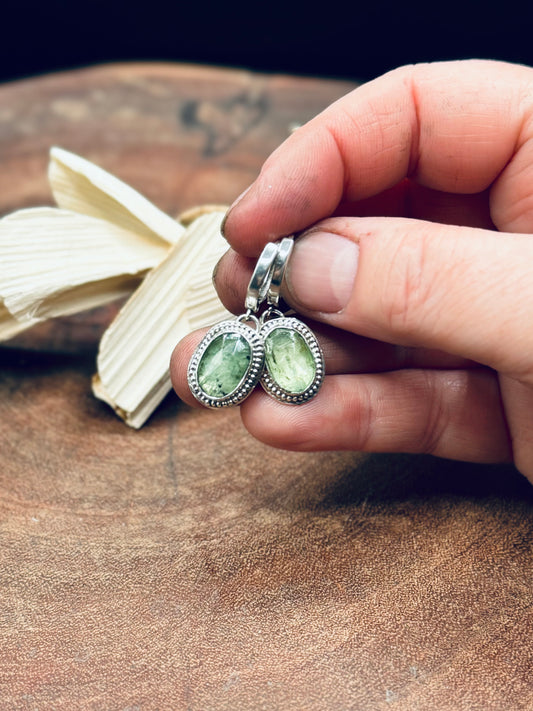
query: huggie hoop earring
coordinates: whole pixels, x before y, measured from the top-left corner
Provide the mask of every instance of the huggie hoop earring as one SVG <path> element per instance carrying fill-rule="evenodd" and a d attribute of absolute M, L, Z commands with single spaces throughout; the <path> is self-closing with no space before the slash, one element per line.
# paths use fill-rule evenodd
<path fill-rule="evenodd" d="M 273 272 L 278 251 L 278 246 L 274 243 L 267 243 L 258 260 L 248 286 L 245 302 L 245 308 L 254 314 L 266 298 L 271 284 Z"/>
<path fill-rule="evenodd" d="M 279 302 L 280 291 L 286 267 L 294 246 L 293 238 L 287 237 L 282 240 L 279 244 L 272 268 L 270 281 L 268 285 L 267 294 L 267 303 L 272 306 L 277 306 Z"/>

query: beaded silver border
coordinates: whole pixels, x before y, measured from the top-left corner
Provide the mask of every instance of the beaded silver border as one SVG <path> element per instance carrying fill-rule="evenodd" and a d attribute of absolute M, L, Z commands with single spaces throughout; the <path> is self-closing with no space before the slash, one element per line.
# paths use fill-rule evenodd
<path fill-rule="evenodd" d="M 219 322 L 209 330 L 195 350 L 188 365 L 187 378 L 190 390 L 194 397 L 203 405 L 213 409 L 238 405 L 248 396 L 258 383 L 264 366 L 264 343 L 258 332 L 239 320 Z M 236 389 L 224 397 L 218 398 L 208 396 L 202 389 L 198 381 L 198 367 L 201 359 L 206 350 L 213 340 L 224 333 L 236 333 L 244 337 L 250 346 L 251 350 L 251 358 L 248 368 Z"/>
<path fill-rule="evenodd" d="M 318 392 L 322 384 L 325 374 L 325 366 L 324 357 L 316 336 L 307 325 L 295 318 L 287 317 L 280 317 L 265 321 L 261 327 L 259 334 L 263 340 L 275 329 L 280 328 L 293 330 L 301 335 L 309 348 L 315 363 L 315 376 L 309 387 L 301 393 L 293 393 L 284 389 L 276 383 L 268 371 L 268 367 L 265 359 L 265 365 L 261 379 L 261 384 L 265 391 L 278 401 L 288 404 L 302 404 L 313 398 Z"/>

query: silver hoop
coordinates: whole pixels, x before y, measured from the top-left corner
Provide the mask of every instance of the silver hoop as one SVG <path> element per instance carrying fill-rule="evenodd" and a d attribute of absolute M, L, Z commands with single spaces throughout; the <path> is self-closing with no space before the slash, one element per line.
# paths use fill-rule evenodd
<path fill-rule="evenodd" d="M 267 303 L 272 306 L 278 306 L 280 291 L 286 267 L 294 246 L 294 242 L 292 237 L 286 237 L 280 242 L 272 270 L 270 282 L 267 293 Z"/>
<path fill-rule="evenodd" d="M 265 323 L 273 318 L 285 317 L 285 314 L 274 306 L 270 305 L 261 315 L 260 322 L 261 327 Z"/>
<path fill-rule="evenodd" d="M 280 291 L 286 267 L 293 248 L 293 237 L 287 237 L 276 243 L 267 243 L 259 258 L 249 283 L 245 300 L 245 308 L 254 314 L 266 299 L 269 305 L 278 306 Z"/>
<path fill-rule="evenodd" d="M 255 313 L 264 301 L 268 291 L 271 280 L 271 276 L 276 256 L 278 252 L 278 245 L 274 243 L 267 243 L 262 252 L 259 258 L 249 283 L 245 300 L 245 308 L 250 311 Z"/>
<path fill-rule="evenodd" d="M 246 324 L 250 322 L 254 324 L 255 330 L 258 331 L 260 327 L 261 323 L 259 319 L 248 309 L 245 314 L 242 314 L 236 318 L 237 322 Z"/>

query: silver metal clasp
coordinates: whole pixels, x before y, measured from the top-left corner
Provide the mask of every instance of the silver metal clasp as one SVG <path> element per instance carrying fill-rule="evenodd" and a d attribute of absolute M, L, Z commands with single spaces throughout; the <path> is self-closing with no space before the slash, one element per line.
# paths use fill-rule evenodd
<path fill-rule="evenodd" d="M 245 308 L 252 313 L 256 313 L 260 306 L 266 301 L 271 306 L 277 306 L 284 274 L 290 256 L 293 248 L 293 237 L 287 237 L 276 243 L 270 242 L 266 244 L 259 258 L 249 283 L 245 300 Z"/>

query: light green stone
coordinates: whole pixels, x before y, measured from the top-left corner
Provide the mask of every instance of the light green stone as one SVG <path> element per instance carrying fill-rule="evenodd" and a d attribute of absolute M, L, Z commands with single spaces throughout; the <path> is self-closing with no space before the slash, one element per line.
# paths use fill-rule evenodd
<path fill-rule="evenodd" d="M 298 394 L 304 392 L 313 382 L 316 371 L 316 365 L 310 349 L 302 335 L 292 329 L 280 327 L 272 330 L 265 339 L 265 360 L 270 376 L 283 389 L 291 393 Z"/>
<path fill-rule="evenodd" d="M 251 356 L 251 347 L 244 337 L 236 333 L 225 333 L 216 337 L 207 348 L 200 360 L 198 367 L 198 383 L 205 394 L 209 397 L 219 398 L 224 397 L 235 391 L 244 377 L 250 364 Z"/>

